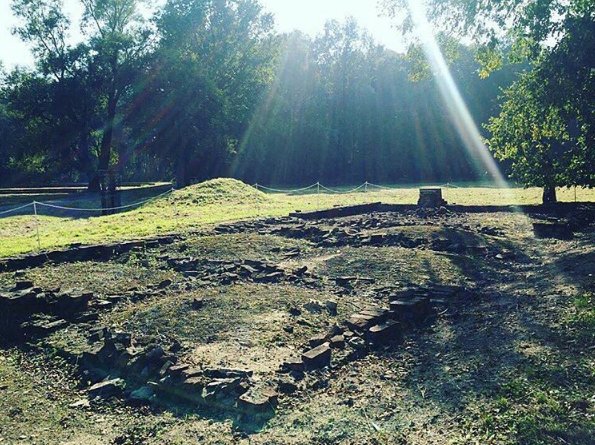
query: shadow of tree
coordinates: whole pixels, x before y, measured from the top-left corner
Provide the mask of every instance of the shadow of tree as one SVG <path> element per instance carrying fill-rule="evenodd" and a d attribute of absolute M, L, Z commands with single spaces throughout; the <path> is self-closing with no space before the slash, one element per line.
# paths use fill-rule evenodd
<path fill-rule="evenodd" d="M 452 415 L 462 412 L 475 416 L 476 434 L 490 435 L 503 434 L 509 442 L 497 441 L 490 443 L 520 443 L 524 444 L 559 443 L 590 444 L 595 433 L 595 423 L 588 420 L 587 411 L 594 409 L 588 395 L 595 387 L 595 379 L 587 357 L 592 356 L 593 344 L 583 344 L 568 331 L 560 319 L 572 302 L 568 297 L 556 294 L 552 274 L 544 274 L 539 291 L 550 288 L 547 293 L 521 292 L 518 285 L 512 293 L 502 283 L 526 284 L 526 265 L 531 264 L 533 252 L 526 252 L 521 243 L 501 238 L 489 238 L 468 232 L 445 230 L 437 235 L 467 246 L 486 244 L 488 250 L 484 253 L 448 255 L 451 260 L 477 289 L 472 302 L 453 302 L 448 312 L 437 319 L 432 333 L 421 332 L 411 340 L 418 360 L 405 381 L 411 395 L 416 393 L 421 384 L 424 388 L 424 397 Z M 588 285 L 586 280 L 578 281 L 578 276 L 584 277 L 595 272 L 595 252 L 564 254 L 554 264 L 575 285 Z M 401 351 L 388 354 L 394 360 L 403 360 Z M 508 252 L 504 258 L 495 258 L 498 251 Z M 431 267 L 429 262 L 423 265 L 427 270 Z M 580 268 L 571 267 L 579 262 Z"/>

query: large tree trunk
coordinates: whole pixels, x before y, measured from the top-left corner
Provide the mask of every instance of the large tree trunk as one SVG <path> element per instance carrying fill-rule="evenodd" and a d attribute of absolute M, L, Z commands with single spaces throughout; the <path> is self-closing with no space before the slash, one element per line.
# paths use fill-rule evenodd
<path fill-rule="evenodd" d="M 545 186 L 543 192 L 543 204 L 545 205 L 554 204 L 557 202 L 556 193 L 556 188 L 552 186 Z"/>
<path fill-rule="evenodd" d="M 99 191 L 100 187 L 100 176 L 99 172 L 108 170 L 109 169 L 112 152 L 112 146 L 114 125 L 116 113 L 117 101 L 115 89 L 113 87 L 109 94 L 106 121 L 99 152 L 98 165 L 98 171 L 94 177 L 90 182 L 88 187 L 90 191 Z"/>
<path fill-rule="evenodd" d="M 86 179 L 88 182 L 88 191 L 95 191 L 91 189 L 92 181 L 94 179 L 95 173 L 91 157 L 90 140 L 90 136 L 88 131 L 84 130 L 82 136 L 81 134 L 79 149 L 79 154 L 80 172 L 84 174 Z"/>

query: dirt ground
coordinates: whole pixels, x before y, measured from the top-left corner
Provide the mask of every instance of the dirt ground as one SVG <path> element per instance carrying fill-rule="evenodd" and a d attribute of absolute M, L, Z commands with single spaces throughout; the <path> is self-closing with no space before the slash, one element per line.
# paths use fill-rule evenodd
<path fill-rule="evenodd" d="M 94 319 L 72 321 L 41 335 L 5 342 L 0 349 L 0 444 L 524 444 L 591 444 L 595 433 L 595 233 L 592 219 L 576 227 L 572 239 L 536 239 L 531 223 L 551 216 L 516 213 L 456 213 L 444 210 L 433 212 L 380 213 L 311 221 L 281 218 L 225 225 L 154 248 L 139 248 L 103 261 L 66 262 L 0 274 L 0 294 L 8 294 L 17 282 L 28 281 L 45 291 L 58 288 L 93 292 Z M 90 351 L 89 333 L 99 326 L 163 344 L 175 343 L 182 362 L 202 368 L 250 370 L 253 383 L 267 385 L 286 377 L 278 371 L 285 362 L 301 355 L 310 339 L 342 325 L 351 315 L 369 308 L 388 307 L 392 297 L 404 288 L 424 289 L 431 294 L 444 285 L 457 291 L 435 300 L 431 317 L 405 331 L 401 341 L 369 349 L 355 359 L 339 360 L 341 352 L 334 350 L 330 366 L 301 375 L 290 393 L 280 393 L 274 416 L 249 427 L 233 412 L 154 398 L 149 404 L 135 404 L 125 395 L 95 398 L 88 393 L 94 379 L 81 370 L 81 357 Z M 269 268 L 266 276 L 251 271 L 252 266 Z"/>

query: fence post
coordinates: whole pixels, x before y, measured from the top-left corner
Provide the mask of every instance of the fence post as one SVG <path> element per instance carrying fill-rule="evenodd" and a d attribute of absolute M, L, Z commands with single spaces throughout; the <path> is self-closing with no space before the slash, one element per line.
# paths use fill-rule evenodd
<path fill-rule="evenodd" d="M 317 210 L 320 210 L 320 182 L 318 181 L 316 185 L 317 185 Z"/>
<path fill-rule="evenodd" d="M 34 215 L 36 230 L 37 241 L 38 247 L 38 251 L 41 251 L 40 242 L 39 225 L 37 209 L 37 205 L 36 201 L 33 201 Z"/>
<path fill-rule="evenodd" d="M 179 222 L 180 215 L 178 211 L 178 209 L 175 198 L 173 195 L 174 188 L 171 191 L 170 197 L 172 201 L 172 206 L 174 213 L 174 230 L 178 233 L 180 233 L 180 220 Z"/>

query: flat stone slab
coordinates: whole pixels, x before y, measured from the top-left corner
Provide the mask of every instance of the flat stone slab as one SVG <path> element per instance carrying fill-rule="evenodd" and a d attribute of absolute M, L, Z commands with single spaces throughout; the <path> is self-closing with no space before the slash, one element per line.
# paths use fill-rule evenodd
<path fill-rule="evenodd" d="M 390 302 L 391 318 L 404 322 L 417 322 L 422 320 L 430 314 L 431 308 L 429 299 L 420 297 L 407 300 L 394 300 Z"/>
<path fill-rule="evenodd" d="M 64 328 L 70 324 L 66 320 L 62 319 L 56 319 L 58 320 L 49 321 L 43 320 L 37 321 L 27 322 L 22 325 L 22 329 L 29 335 L 34 336 L 44 336 Z"/>
<path fill-rule="evenodd" d="M 253 387 L 243 394 L 238 399 L 237 406 L 239 410 L 249 415 L 272 415 L 277 407 L 278 401 L 278 395 L 276 391 L 271 388 L 263 387 L 265 388 Z"/>
<path fill-rule="evenodd" d="M 367 338 L 370 343 L 377 345 L 395 342 L 400 340 L 402 336 L 402 324 L 394 320 L 388 320 L 372 327 L 367 332 Z"/>
<path fill-rule="evenodd" d="M 353 314 L 346 322 L 347 326 L 351 329 L 358 331 L 364 330 L 374 324 L 373 319 L 374 321 L 374 316 L 369 316 L 358 314 Z"/>
<path fill-rule="evenodd" d="M 281 366 L 281 370 L 286 371 L 284 372 L 299 371 L 303 371 L 304 369 L 304 363 L 302 359 L 300 358 L 295 357 L 291 357 L 285 361 Z"/>
<path fill-rule="evenodd" d="M 344 335 L 335 335 L 337 336 L 333 336 L 330 340 L 330 344 L 332 348 L 341 349 L 345 348 L 345 339 Z"/>
<path fill-rule="evenodd" d="M 359 313 L 353 314 L 346 322 L 346 324 L 350 329 L 358 331 L 365 331 L 370 327 L 376 324 L 383 322 L 388 316 L 388 311 L 384 309 L 378 308 L 372 308 L 363 311 Z"/>
<path fill-rule="evenodd" d="M 96 397 L 101 397 L 105 398 L 113 396 L 118 395 L 123 392 L 126 385 L 123 379 L 118 378 L 100 382 L 91 386 L 88 390 L 89 396 L 93 398 Z"/>
<path fill-rule="evenodd" d="M 330 365 L 331 357 L 331 349 L 329 343 L 325 343 L 306 352 L 302 355 L 302 359 L 306 369 L 310 370 L 322 368 Z"/>

